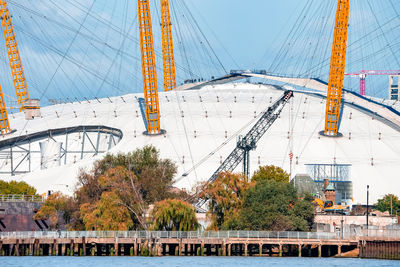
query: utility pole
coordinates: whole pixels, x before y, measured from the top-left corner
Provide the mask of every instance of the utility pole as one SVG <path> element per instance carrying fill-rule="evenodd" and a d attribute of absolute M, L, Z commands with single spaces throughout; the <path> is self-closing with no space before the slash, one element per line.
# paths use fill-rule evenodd
<path fill-rule="evenodd" d="M 392 196 L 393 196 L 391 193 L 390 198 L 391 196 L 390 200 L 390 204 L 391 208 L 390 207 L 391 212 L 390 210 L 390 215 L 392 215 Z"/>
<path fill-rule="evenodd" d="M 368 234 L 368 230 L 369 222 L 368 224 L 369 209 L 369 185 L 367 185 L 367 209 L 366 220 L 367 232 L 367 236 Z"/>

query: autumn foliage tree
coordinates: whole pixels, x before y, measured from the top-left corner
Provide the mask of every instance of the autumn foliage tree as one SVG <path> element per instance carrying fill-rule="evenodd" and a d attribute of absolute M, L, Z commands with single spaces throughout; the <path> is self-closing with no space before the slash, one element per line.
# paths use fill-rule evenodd
<path fill-rule="evenodd" d="M 205 189 L 199 197 L 209 199 L 208 215 L 211 220 L 210 229 L 229 229 L 237 224 L 237 217 L 243 201 L 243 196 L 249 185 L 247 179 L 242 174 L 233 174 L 229 172 L 220 173 L 216 181 L 208 184 L 204 187 Z"/>
<path fill-rule="evenodd" d="M 49 220 L 49 225 L 51 229 L 60 229 L 61 225 L 66 224 L 67 228 L 71 223 L 76 224 L 73 222 L 75 213 L 78 208 L 73 198 L 65 195 L 59 192 L 56 192 L 49 196 L 43 204 L 39 210 L 34 216 L 35 220 Z"/>
<path fill-rule="evenodd" d="M 129 154 L 107 155 L 101 160 L 95 162 L 93 167 L 90 171 L 82 170 L 78 176 L 78 183 L 73 199 L 75 211 L 71 212 L 70 228 L 78 230 L 118 230 L 147 229 L 148 225 L 145 216 L 147 210 L 150 204 L 169 198 L 180 197 L 180 195 L 174 193 L 170 190 L 173 182 L 173 178 L 176 173 L 176 165 L 171 161 L 167 159 L 160 159 L 159 151 L 152 146 L 146 146 Z M 50 205 L 53 200 L 49 199 Z"/>
<path fill-rule="evenodd" d="M 155 203 L 154 207 L 152 211 L 152 215 L 153 223 L 151 228 L 154 230 L 165 231 L 193 231 L 199 229 L 199 224 L 196 218 L 195 208 L 189 203 L 181 200 L 175 199 L 167 199 Z"/>
<path fill-rule="evenodd" d="M 84 224 L 86 230 L 105 230 L 112 231 L 125 230 L 131 230 L 134 224 L 131 218 L 130 212 L 127 208 L 120 204 L 120 200 L 117 194 L 113 192 L 108 192 L 106 191 L 102 193 L 100 200 L 99 200 L 94 203 L 85 203 L 80 206 L 80 211 Z"/>

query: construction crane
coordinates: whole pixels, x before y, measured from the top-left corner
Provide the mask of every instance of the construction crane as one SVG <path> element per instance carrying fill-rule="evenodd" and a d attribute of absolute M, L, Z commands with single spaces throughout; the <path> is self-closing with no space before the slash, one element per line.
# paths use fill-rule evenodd
<path fill-rule="evenodd" d="M 338 0 L 336 15 L 332 49 L 330 65 L 326 107 L 324 136 L 337 136 L 338 134 L 340 111 L 341 113 L 341 103 L 343 84 L 344 80 L 345 66 L 347 46 L 348 28 L 349 16 L 350 0 Z"/>
<path fill-rule="evenodd" d="M 149 2 L 149 0 L 138 0 L 138 9 L 139 29 L 140 35 L 141 57 L 143 81 L 145 105 L 147 128 L 147 134 L 152 135 L 156 135 L 161 133 L 160 124 L 160 115 L 159 104 L 158 89 L 156 68 L 153 38 L 152 26 Z"/>
<path fill-rule="evenodd" d="M 15 35 L 7 2 L 6 0 L 0 0 L 0 15 L 3 32 L 4 37 L 7 49 L 8 57 L 11 70 L 15 90 L 20 111 L 22 111 L 25 109 L 24 105 L 29 99 L 29 95 L 25 76 Z"/>
<path fill-rule="evenodd" d="M 3 94 L 1 86 L 0 87 L 0 128 L 1 134 L 6 134 L 11 132 L 10 126 L 9 123 L 7 109 L 5 103 Z"/>
<path fill-rule="evenodd" d="M 284 92 L 283 96 L 279 99 L 270 107 L 266 110 L 255 124 L 245 136 L 239 137 L 236 147 L 207 181 L 207 184 L 213 183 L 218 177 L 220 173 L 228 171 L 230 172 L 234 171 L 237 166 L 243 161 L 243 172 L 248 178 L 250 165 L 249 164 L 250 155 L 250 151 L 256 148 L 257 143 L 279 116 L 284 107 L 291 97 L 293 97 L 293 92 L 289 90 Z M 207 199 L 202 199 L 196 204 L 196 208 L 201 210 L 201 206 L 203 206 Z"/>
<path fill-rule="evenodd" d="M 169 0 L 161 0 L 161 25 L 162 41 L 163 63 L 164 91 L 168 91 L 173 90 L 176 86 L 176 76 L 175 63 L 173 42 L 170 13 Z"/>
<path fill-rule="evenodd" d="M 400 70 L 363 70 L 357 73 L 345 73 L 346 76 L 359 76 L 360 78 L 360 94 L 363 96 L 365 96 L 366 92 L 366 77 L 372 75 L 400 75 Z"/>

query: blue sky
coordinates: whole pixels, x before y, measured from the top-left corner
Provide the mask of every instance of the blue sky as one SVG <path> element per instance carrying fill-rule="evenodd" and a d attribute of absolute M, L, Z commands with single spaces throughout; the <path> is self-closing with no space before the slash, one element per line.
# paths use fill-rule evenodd
<path fill-rule="evenodd" d="M 250 0 L 246 1 L 232 0 L 171 0 L 178 82 L 191 78 L 206 78 L 222 75 L 231 69 L 264 69 L 281 75 L 318 77 L 327 81 L 330 49 L 336 0 Z M 35 0 L 35 5 L 29 0 L 8 0 L 25 70 L 31 97 L 40 98 L 44 105 L 53 99 L 79 99 L 110 96 L 142 91 L 136 11 L 136 1 L 128 0 L 64 0 Z M 400 21 L 399 17 L 400 9 L 393 5 L 394 0 L 352 0 L 351 8 L 347 71 L 366 69 L 400 69 L 398 55 L 400 51 L 399 34 Z M 154 37 L 156 47 L 159 87 L 162 91 L 162 68 L 159 17 L 159 1 L 152 1 Z M 5 47 L 0 44 L 0 79 L 4 92 L 12 97 L 14 93 Z M 372 95 L 385 97 L 388 77 L 367 79 L 368 92 Z M 347 78 L 345 84 L 347 88 L 358 89 L 358 78 Z M 225 71 L 218 61 L 223 64 Z"/>

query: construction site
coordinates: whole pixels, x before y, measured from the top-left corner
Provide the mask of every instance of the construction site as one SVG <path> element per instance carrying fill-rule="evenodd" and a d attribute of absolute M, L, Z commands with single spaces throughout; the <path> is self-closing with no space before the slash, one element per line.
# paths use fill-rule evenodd
<path fill-rule="evenodd" d="M 228 70 L 222 63 L 195 17 L 193 9 L 183 1 L 159 1 L 139 0 L 135 3 L 82 4 L 77 1 L 68 1 L 67 7 L 51 6 L 35 9 L 26 1 L 0 1 L 0 14 L 4 41 L 1 45 L 0 106 L 0 179 L 7 181 L 14 180 L 27 182 L 45 196 L 58 191 L 72 196 L 80 170 L 90 170 L 95 162 L 108 154 L 128 153 L 151 144 L 159 150 L 162 158 L 170 159 L 179 167 L 173 186 L 191 194 L 199 182 L 213 183 L 221 172 L 228 171 L 250 176 L 261 166 L 272 165 L 280 167 L 290 174 L 290 180 L 300 192 L 312 193 L 321 214 L 340 214 L 332 222 L 321 216 L 316 223 L 326 231 L 335 232 L 335 226 L 343 222 L 342 215 L 350 215 L 353 205 L 371 205 L 388 193 L 400 196 L 400 106 L 399 97 L 400 69 L 396 55 L 400 46 L 396 40 L 399 14 L 384 16 L 366 24 L 362 32 L 351 32 L 363 23 L 355 3 L 353 16 L 350 0 L 331 1 L 323 9 L 321 4 L 310 8 L 310 0 L 298 14 L 298 19 L 270 64 L 257 69 L 237 65 Z M 398 223 L 395 211 L 373 224 L 380 230 Z M 349 218 L 349 232 L 364 224 L 366 219 Z M 111 15 L 100 15 L 112 7 L 120 11 L 115 21 Z M 205 199 L 195 205 L 198 212 L 205 212 Z M 372 47 L 371 40 L 378 40 Z M 60 39 L 62 33 L 66 39 Z"/>

